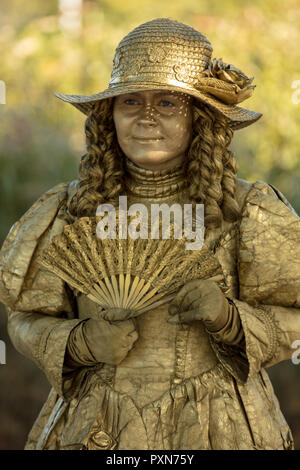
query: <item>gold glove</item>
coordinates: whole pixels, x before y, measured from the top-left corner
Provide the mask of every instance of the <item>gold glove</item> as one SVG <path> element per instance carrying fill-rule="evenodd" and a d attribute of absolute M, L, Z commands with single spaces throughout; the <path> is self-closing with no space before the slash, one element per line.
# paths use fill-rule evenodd
<path fill-rule="evenodd" d="M 71 367 L 92 366 L 98 363 L 106 363 L 112 365 L 117 365 L 125 358 L 138 338 L 138 334 L 133 319 L 111 323 L 103 319 L 93 319 L 89 318 L 78 325 L 71 332 L 68 342 L 65 361 L 65 365 Z"/>
<path fill-rule="evenodd" d="M 169 308 L 170 317 L 168 322 L 173 323 L 187 323 L 198 320 L 203 321 L 208 332 L 213 335 L 216 341 L 222 341 L 228 344 L 236 344 L 240 343 L 244 336 L 240 320 L 237 309 L 234 304 L 225 297 L 222 291 L 214 281 L 208 280 L 200 280 L 196 279 L 186 283 L 171 302 Z"/>

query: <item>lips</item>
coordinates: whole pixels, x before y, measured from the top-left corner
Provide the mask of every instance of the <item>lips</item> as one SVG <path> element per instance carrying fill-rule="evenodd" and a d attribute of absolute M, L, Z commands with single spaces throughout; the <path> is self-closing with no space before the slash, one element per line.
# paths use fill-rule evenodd
<path fill-rule="evenodd" d="M 161 140 L 164 138 L 160 137 L 143 137 L 133 136 L 134 141 L 135 140 L 144 141 L 146 142 L 149 141 L 151 142 Z"/>

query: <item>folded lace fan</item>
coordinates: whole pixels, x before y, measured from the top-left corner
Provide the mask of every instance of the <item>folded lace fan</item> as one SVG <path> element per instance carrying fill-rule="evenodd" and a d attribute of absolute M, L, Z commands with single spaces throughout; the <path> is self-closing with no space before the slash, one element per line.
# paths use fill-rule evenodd
<path fill-rule="evenodd" d="M 69 225 L 65 226 L 62 234 L 55 236 L 50 244 L 39 257 L 39 263 L 48 270 L 57 275 L 72 287 L 78 290 L 105 309 L 118 307 L 133 310 L 135 316 L 170 300 L 175 296 L 177 291 L 188 281 L 196 278 L 211 279 L 218 281 L 223 280 L 222 270 L 218 261 L 205 246 L 200 250 L 186 250 L 185 245 L 187 240 L 183 237 L 179 239 L 174 239 L 174 225 L 171 226 L 171 237 L 158 239 L 142 238 L 133 239 L 128 236 L 126 239 L 119 238 L 119 231 L 116 229 L 116 238 L 109 238 L 102 239 L 97 236 L 96 229 L 100 217 L 84 217 Z"/>

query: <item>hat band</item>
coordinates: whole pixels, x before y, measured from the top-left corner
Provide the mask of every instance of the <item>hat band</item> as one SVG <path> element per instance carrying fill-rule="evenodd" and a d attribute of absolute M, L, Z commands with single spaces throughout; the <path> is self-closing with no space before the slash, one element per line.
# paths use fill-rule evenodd
<path fill-rule="evenodd" d="M 174 79 L 168 78 L 157 80 L 157 77 L 153 76 L 137 76 L 131 75 L 133 76 L 127 76 L 126 80 L 117 77 L 110 81 L 109 85 L 109 89 L 115 89 L 121 87 L 123 88 L 135 86 L 138 87 L 149 87 L 153 86 L 156 90 L 161 86 L 163 87 L 168 86 L 186 89 L 192 91 L 192 90 L 196 91 L 195 88 L 185 82 Z"/>

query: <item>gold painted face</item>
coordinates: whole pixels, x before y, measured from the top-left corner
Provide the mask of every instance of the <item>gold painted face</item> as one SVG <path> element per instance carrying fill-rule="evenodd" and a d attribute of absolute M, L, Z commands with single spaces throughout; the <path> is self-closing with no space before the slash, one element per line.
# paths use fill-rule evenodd
<path fill-rule="evenodd" d="M 183 161 L 192 136 L 192 98 L 186 94 L 177 92 L 156 90 L 126 94 L 116 97 L 114 101 L 113 116 L 119 144 L 126 157 L 140 166 L 151 170 L 172 168 Z"/>

